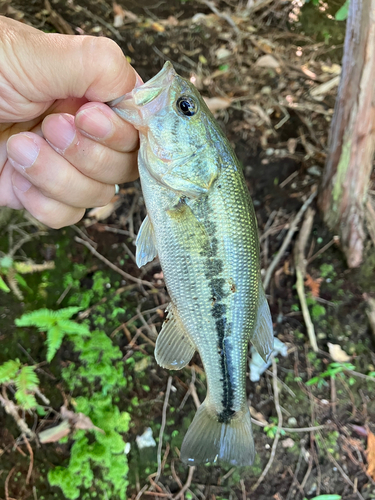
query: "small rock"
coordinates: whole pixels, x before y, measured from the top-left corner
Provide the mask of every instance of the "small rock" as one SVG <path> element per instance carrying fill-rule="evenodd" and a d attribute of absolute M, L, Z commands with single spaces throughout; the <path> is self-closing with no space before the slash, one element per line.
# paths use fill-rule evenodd
<path fill-rule="evenodd" d="M 293 427 L 297 426 L 297 419 L 294 417 L 289 417 L 288 420 L 288 426 Z"/>
<path fill-rule="evenodd" d="M 314 165 L 307 169 L 307 172 L 311 175 L 313 175 L 319 177 L 321 176 L 321 170 L 318 166 Z"/>

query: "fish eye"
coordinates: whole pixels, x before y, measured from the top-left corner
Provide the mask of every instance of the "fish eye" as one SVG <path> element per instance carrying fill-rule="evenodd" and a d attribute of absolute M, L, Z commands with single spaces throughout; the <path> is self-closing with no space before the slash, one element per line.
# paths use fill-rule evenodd
<path fill-rule="evenodd" d="M 183 97 L 178 98 L 176 105 L 177 105 L 177 110 L 182 114 L 185 116 L 192 116 L 196 114 L 197 110 L 197 106 L 195 101 L 190 97 L 186 96 L 181 96 Z"/>

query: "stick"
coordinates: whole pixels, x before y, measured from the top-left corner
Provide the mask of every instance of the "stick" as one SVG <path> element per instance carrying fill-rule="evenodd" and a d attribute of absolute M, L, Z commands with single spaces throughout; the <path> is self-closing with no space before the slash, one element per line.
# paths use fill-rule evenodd
<path fill-rule="evenodd" d="M 193 476 L 195 470 L 195 466 L 191 466 L 190 468 L 189 466 L 189 471 L 187 480 L 185 484 L 181 490 L 172 500 L 177 500 L 182 497 L 183 498 L 184 497 L 184 493 L 188 490 L 191 484 Z"/>
<path fill-rule="evenodd" d="M 134 277 L 121 269 L 112 263 L 91 246 L 91 244 L 84 240 L 76 236 L 74 239 L 79 243 L 83 244 L 93 255 L 103 262 L 109 267 L 113 270 L 118 273 L 122 276 L 127 280 L 132 281 L 138 284 L 147 286 L 151 288 L 156 288 L 154 284 L 150 282 Z"/>
<path fill-rule="evenodd" d="M 29 483 L 33 468 L 34 458 L 32 447 L 31 447 L 29 442 L 25 435 L 23 435 L 24 440 L 30 455 L 30 462 L 28 471 L 26 479 L 26 484 L 30 484 Z"/>
<path fill-rule="evenodd" d="M 159 479 L 161 472 L 161 457 L 163 437 L 164 430 L 166 423 L 166 415 L 169 397 L 172 383 L 172 376 L 169 376 L 168 380 L 167 385 L 163 407 L 162 422 L 159 434 L 159 439 L 157 455 L 157 460 L 158 466 L 157 473 L 155 479 L 155 483 L 157 483 Z"/>
<path fill-rule="evenodd" d="M 276 410 L 278 417 L 278 422 L 277 429 L 272 448 L 270 457 L 268 462 L 266 466 L 261 475 L 256 483 L 251 489 L 252 492 L 256 490 L 260 485 L 264 479 L 268 472 L 274 460 L 277 447 L 280 436 L 280 433 L 282 428 L 283 418 L 279 402 L 279 395 L 277 383 L 277 365 L 274 357 L 272 357 L 273 375 L 273 382 L 274 402 Z"/>
<path fill-rule="evenodd" d="M 291 224 L 288 232 L 285 239 L 278 252 L 275 256 L 272 262 L 267 271 L 264 279 L 263 284 L 265 291 L 267 290 L 271 277 L 276 267 L 289 244 L 291 240 L 304 213 L 315 197 L 318 192 L 314 191 L 302 206 L 294 219 Z"/>
<path fill-rule="evenodd" d="M 295 261 L 297 279 L 296 284 L 297 293 L 301 304 L 302 312 L 311 346 L 315 352 L 318 352 L 318 346 L 314 326 L 311 319 L 306 300 L 304 285 L 304 279 L 306 271 L 306 261 L 304 252 L 308 238 L 311 232 L 315 211 L 311 209 L 309 209 L 306 214 L 297 242 L 296 242 L 294 255 Z"/>

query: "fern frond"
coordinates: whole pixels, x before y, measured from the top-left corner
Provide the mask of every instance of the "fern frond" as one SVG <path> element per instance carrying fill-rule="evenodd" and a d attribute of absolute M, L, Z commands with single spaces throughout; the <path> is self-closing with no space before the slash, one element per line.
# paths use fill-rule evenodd
<path fill-rule="evenodd" d="M 40 309 L 38 310 L 24 314 L 18 319 L 15 320 L 16 326 L 21 327 L 35 326 L 41 330 L 47 329 L 53 326 L 56 322 L 54 311 L 47 309 Z"/>
<path fill-rule="evenodd" d="M 64 319 L 63 320 L 59 320 L 58 324 L 65 334 L 75 334 L 84 336 L 85 335 L 90 335 L 90 331 L 88 326 L 85 324 L 80 324 L 70 320 Z"/>
<path fill-rule="evenodd" d="M 54 312 L 55 318 L 59 320 L 62 320 L 69 319 L 74 315 L 78 313 L 81 309 L 81 307 L 67 307 Z"/>
<path fill-rule="evenodd" d="M 4 383 L 14 379 L 20 367 L 20 362 L 17 358 L 16 360 L 10 360 L 0 365 L 0 383 Z"/>
<path fill-rule="evenodd" d="M 32 409 L 38 406 L 37 402 L 33 394 L 19 390 L 17 390 L 15 394 L 15 397 L 19 405 L 21 405 L 25 410 Z"/>
<path fill-rule="evenodd" d="M 64 335 L 64 331 L 59 324 L 48 329 L 47 334 L 47 354 L 46 358 L 48 362 L 51 362 L 57 351 L 60 347 L 62 343 Z"/>
<path fill-rule="evenodd" d="M 18 390 L 23 392 L 32 391 L 39 386 L 39 380 L 35 372 L 35 366 L 23 366 L 15 379 L 15 384 Z"/>

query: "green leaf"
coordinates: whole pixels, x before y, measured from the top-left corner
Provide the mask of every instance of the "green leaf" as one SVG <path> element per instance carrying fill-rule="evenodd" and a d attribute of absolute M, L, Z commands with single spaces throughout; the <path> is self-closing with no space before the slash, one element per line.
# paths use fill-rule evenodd
<path fill-rule="evenodd" d="M 21 365 L 20 366 L 20 362 L 17 358 L 16 360 L 11 360 L 4 363 L 4 364 L 0 365 L 0 383 L 8 382 L 9 380 L 13 380 L 15 377 Z"/>
<path fill-rule="evenodd" d="M 335 15 L 335 19 L 338 21 L 343 21 L 347 19 L 348 15 L 349 4 L 349 0 L 346 0 L 343 6 L 337 11 Z"/>
<path fill-rule="evenodd" d="M 64 332 L 59 325 L 55 325 L 47 331 L 47 354 L 46 358 L 48 362 L 51 362 L 57 351 L 60 347 L 62 343 L 64 336 Z"/>
<path fill-rule="evenodd" d="M 307 381 L 306 384 L 307 385 L 309 386 L 315 384 L 319 381 L 319 377 L 313 377 L 313 378 Z"/>
<path fill-rule="evenodd" d="M 325 495 L 320 495 L 313 498 L 310 500 L 340 500 L 342 499 L 341 495 L 331 494 L 323 494 Z"/>
<path fill-rule="evenodd" d="M 0 277 L 0 290 L 5 291 L 3 292 L 9 293 L 10 291 L 9 287 L 6 284 L 1 276 Z"/>

